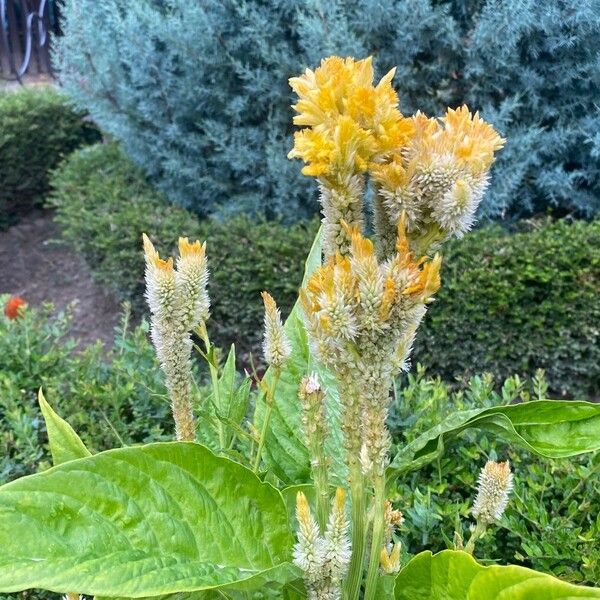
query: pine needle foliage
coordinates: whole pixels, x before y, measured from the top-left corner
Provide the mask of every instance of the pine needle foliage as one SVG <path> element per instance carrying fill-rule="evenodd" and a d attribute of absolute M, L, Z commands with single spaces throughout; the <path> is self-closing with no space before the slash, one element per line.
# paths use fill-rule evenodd
<path fill-rule="evenodd" d="M 293 220 L 317 212 L 316 189 L 299 171 L 299 165 L 285 159 L 292 142 L 289 76 L 331 54 L 362 56 L 375 55 L 379 75 L 399 64 L 396 79 L 403 112 L 411 115 L 418 107 L 433 115 L 464 102 L 481 112 L 509 142 L 494 168 L 493 183 L 480 212 L 486 216 L 518 216 L 550 210 L 588 216 L 600 208 L 600 111 L 597 100 L 600 81 L 598 58 L 600 31 L 600 4 L 595 0 L 557 0 L 549 3 L 530 0 L 332 0 L 324 4 L 318 0 L 208 0 L 201 2 L 178 0 L 65 0 L 62 38 L 58 40 L 55 58 L 62 82 L 81 107 L 87 108 L 104 130 L 118 138 L 126 151 L 173 200 L 201 214 L 243 212 Z"/>

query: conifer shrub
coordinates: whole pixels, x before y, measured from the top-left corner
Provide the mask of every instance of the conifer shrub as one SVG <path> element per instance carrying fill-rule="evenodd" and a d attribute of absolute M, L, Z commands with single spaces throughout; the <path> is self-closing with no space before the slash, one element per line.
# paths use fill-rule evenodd
<path fill-rule="evenodd" d="M 67 0 L 64 8 L 63 37 L 59 40 L 56 62 L 63 85 L 80 106 L 88 109 L 103 129 L 120 139 L 127 154 L 148 173 L 170 199 L 203 214 L 211 212 L 248 212 L 294 220 L 316 212 L 314 186 L 299 175 L 299 167 L 284 159 L 292 145 L 291 110 L 292 99 L 286 78 L 332 52 L 360 57 L 373 53 L 380 75 L 398 64 L 395 82 L 405 114 L 420 110 L 439 115 L 445 107 L 465 103 L 477 110 L 509 141 L 494 168 L 491 188 L 479 212 L 490 217 L 531 214 L 551 208 L 561 214 L 572 212 L 588 216 L 598 211 L 600 192 L 600 126 L 596 92 L 600 87 L 597 63 L 600 15 L 595 1 L 563 0 L 557 2 L 474 0 L 419 0 L 412 2 L 353 0 L 283 2 L 279 0 L 238 2 L 172 0 L 168 2 Z"/>
<path fill-rule="evenodd" d="M 63 158 L 79 146 L 96 141 L 101 137 L 95 126 L 84 119 L 80 113 L 75 112 L 64 95 L 51 88 L 38 89 L 25 89 L 14 92 L 0 92 L 0 229 L 16 221 L 18 217 L 40 203 L 42 197 L 48 190 L 49 172 L 56 167 Z"/>

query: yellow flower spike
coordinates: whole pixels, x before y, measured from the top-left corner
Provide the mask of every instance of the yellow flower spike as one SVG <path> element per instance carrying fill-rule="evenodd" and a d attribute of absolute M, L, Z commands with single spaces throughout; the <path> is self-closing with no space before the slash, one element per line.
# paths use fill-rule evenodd
<path fill-rule="evenodd" d="M 467 106 L 464 105 L 455 110 L 449 108 L 442 120 L 444 124 L 444 142 L 447 148 L 453 150 L 457 158 L 471 166 L 474 172 L 481 172 L 487 170 L 494 160 L 494 152 L 502 148 L 506 140 L 501 137 L 490 124 L 481 119 L 478 112 L 472 115 Z"/>
<path fill-rule="evenodd" d="M 173 270 L 173 258 L 171 257 L 165 260 L 160 258 L 160 257 L 154 246 L 147 235 L 143 232 L 142 236 L 145 256 L 148 263 L 157 269 L 168 272 Z"/>
<path fill-rule="evenodd" d="M 186 258 L 190 257 L 195 258 L 202 258 L 205 256 L 206 248 L 206 242 L 202 243 L 198 240 L 190 243 L 187 237 L 180 237 L 178 241 L 178 247 L 181 258 Z"/>
<path fill-rule="evenodd" d="M 298 492 L 296 498 L 296 515 L 298 520 L 301 525 L 305 526 L 309 525 L 312 519 L 312 516 L 309 504 L 306 495 L 302 492 Z"/>

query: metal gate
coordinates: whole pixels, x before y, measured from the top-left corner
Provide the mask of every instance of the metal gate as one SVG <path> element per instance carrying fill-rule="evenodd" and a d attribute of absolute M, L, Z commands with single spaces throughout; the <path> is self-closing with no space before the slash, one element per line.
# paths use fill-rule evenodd
<path fill-rule="evenodd" d="M 50 59 L 50 35 L 58 31 L 58 11 L 57 0 L 0 0 L 0 77 L 6 80 L 20 80 L 26 74 L 32 75 L 51 74 L 52 70 Z"/>

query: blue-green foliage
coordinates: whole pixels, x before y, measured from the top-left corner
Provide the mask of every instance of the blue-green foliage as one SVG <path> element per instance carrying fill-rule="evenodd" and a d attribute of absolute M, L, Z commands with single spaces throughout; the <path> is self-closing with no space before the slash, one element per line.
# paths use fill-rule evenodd
<path fill-rule="evenodd" d="M 293 219 L 315 211 L 315 185 L 299 174 L 300 165 L 285 159 L 292 142 L 292 98 L 286 79 L 330 54 L 362 56 L 374 53 L 380 74 L 398 64 L 396 80 L 404 112 L 411 113 L 419 108 L 433 115 L 465 101 L 488 117 L 509 140 L 494 171 L 493 184 L 482 211 L 489 216 L 543 211 L 549 205 L 586 215 L 597 211 L 600 201 L 600 119 L 597 98 L 600 87 L 599 65 L 600 5 L 596 0 L 558 0 L 550 3 L 533 0 L 329 0 L 119 0 L 65 0 L 64 37 L 58 42 L 57 65 L 66 88 L 106 131 L 121 140 L 127 152 L 173 200 L 201 213 L 243 211 Z"/>

